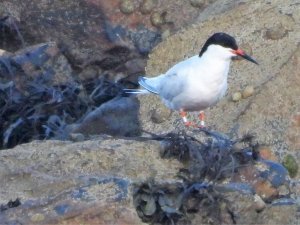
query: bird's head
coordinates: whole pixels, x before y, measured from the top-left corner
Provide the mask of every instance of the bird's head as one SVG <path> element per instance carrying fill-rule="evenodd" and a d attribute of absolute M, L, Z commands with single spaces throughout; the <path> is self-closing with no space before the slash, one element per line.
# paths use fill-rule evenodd
<path fill-rule="evenodd" d="M 254 59 L 245 53 L 242 49 L 238 48 L 238 46 L 235 39 L 231 36 L 225 33 L 216 33 L 209 37 L 208 39 L 202 48 L 199 54 L 200 58 L 205 53 L 213 55 L 217 55 L 226 59 L 226 58 L 231 59 L 231 58 L 236 56 L 240 56 L 245 59 L 256 64 L 258 64 Z"/>

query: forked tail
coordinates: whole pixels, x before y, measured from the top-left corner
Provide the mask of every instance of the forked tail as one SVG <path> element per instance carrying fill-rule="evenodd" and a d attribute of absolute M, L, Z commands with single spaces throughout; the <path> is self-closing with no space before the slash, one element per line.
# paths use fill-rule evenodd
<path fill-rule="evenodd" d="M 158 94 L 157 90 L 149 84 L 149 79 L 144 77 L 139 77 L 138 83 L 144 88 L 146 89 L 124 89 L 124 92 L 128 94 L 147 94 L 151 93 Z"/>
<path fill-rule="evenodd" d="M 127 94 L 149 94 L 150 92 L 148 90 L 142 89 L 123 89 L 123 91 Z"/>

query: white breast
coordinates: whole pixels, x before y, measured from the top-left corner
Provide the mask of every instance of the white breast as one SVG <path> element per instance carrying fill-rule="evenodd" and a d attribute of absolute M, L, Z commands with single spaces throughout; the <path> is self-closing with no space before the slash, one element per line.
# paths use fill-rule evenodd
<path fill-rule="evenodd" d="M 227 79 L 232 53 L 227 49 L 220 46 L 210 46 L 206 52 L 201 57 L 197 56 L 192 57 L 187 60 L 180 63 L 171 68 L 164 76 L 160 82 L 159 92 L 162 99 L 169 108 L 177 110 L 194 111 L 200 111 L 217 103 L 225 94 L 227 87 Z"/>

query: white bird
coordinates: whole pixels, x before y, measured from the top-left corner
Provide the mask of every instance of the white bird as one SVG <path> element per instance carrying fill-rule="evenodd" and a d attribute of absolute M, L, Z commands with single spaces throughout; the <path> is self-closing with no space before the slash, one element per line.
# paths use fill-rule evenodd
<path fill-rule="evenodd" d="M 165 73 L 155 77 L 140 77 L 138 82 L 145 89 L 125 89 L 126 93 L 140 94 L 151 93 L 157 94 L 168 108 L 179 111 L 182 118 L 186 126 L 192 126 L 193 124 L 187 120 L 187 111 L 200 111 L 199 117 L 200 119 L 200 126 L 204 128 L 204 115 L 203 110 L 214 105 L 225 95 L 227 88 L 227 80 L 231 59 L 236 56 L 240 56 L 256 64 L 258 64 L 255 60 L 245 53 L 243 50 L 239 49 L 235 39 L 231 36 L 225 33 L 215 33 L 206 41 L 199 54 L 178 63 L 172 67 Z"/>

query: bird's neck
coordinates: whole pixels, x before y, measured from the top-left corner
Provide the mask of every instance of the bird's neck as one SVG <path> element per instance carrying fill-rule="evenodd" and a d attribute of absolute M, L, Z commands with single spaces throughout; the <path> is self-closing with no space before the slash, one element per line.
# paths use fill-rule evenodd
<path fill-rule="evenodd" d="M 205 71 L 211 75 L 211 79 L 226 80 L 227 80 L 227 77 L 229 70 L 231 59 L 227 57 L 223 57 L 217 54 L 214 55 L 213 53 L 209 54 L 203 54 L 201 58 L 201 63 L 203 67 L 204 72 Z"/>

